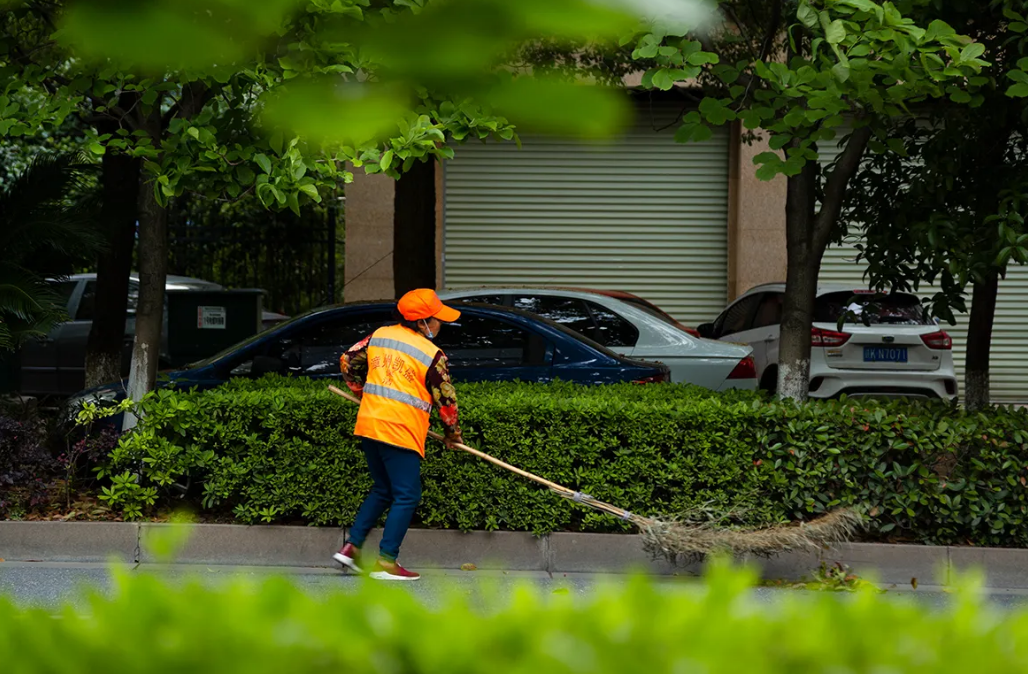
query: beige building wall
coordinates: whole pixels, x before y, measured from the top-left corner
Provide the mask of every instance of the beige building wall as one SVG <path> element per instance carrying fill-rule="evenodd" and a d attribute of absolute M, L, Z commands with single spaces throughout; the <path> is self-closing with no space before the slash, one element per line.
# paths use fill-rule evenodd
<path fill-rule="evenodd" d="M 729 200 L 729 277 L 728 282 L 729 300 L 734 299 L 750 288 L 763 283 L 784 281 L 786 272 L 785 207 L 786 197 L 786 178 L 780 175 L 771 181 L 761 181 L 756 176 L 756 167 L 752 161 L 755 156 L 770 149 L 765 138 L 748 144 L 741 141 L 741 132 L 737 125 L 731 144 Z"/>
<path fill-rule="evenodd" d="M 345 187 L 345 286 L 341 293 L 344 302 L 391 299 L 394 295 L 393 250 L 395 180 L 385 175 L 366 175 L 362 169 L 355 169 L 353 182 Z"/>

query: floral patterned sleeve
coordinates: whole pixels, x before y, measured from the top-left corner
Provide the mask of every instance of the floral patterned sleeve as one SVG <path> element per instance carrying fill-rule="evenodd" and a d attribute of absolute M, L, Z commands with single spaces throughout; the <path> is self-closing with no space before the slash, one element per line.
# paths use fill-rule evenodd
<path fill-rule="evenodd" d="M 368 371 L 368 365 L 367 350 L 371 335 L 353 346 L 340 357 L 340 366 L 343 378 L 349 388 L 360 398 Z"/>
<path fill-rule="evenodd" d="M 455 436 L 460 434 L 456 393 L 448 371 L 448 362 L 446 356 L 440 351 L 436 356 L 428 370 L 426 378 L 426 384 L 439 411 L 440 418 L 444 426 L 446 436 Z"/>

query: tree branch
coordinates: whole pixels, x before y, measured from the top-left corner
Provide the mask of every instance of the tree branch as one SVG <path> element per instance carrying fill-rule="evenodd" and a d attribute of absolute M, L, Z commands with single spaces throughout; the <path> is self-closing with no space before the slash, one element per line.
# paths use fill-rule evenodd
<path fill-rule="evenodd" d="M 758 59 L 760 61 L 766 61 L 769 56 L 779 29 L 782 17 L 782 0 L 774 0 L 770 20 L 765 33 Z M 757 78 L 741 72 L 740 79 L 745 81 L 745 90 L 734 111 L 739 112 L 746 105 L 756 82 Z"/>
<path fill-rule="evenodd" d="M 119 112 L 119 123 L 125 123 L 133 128 L 138 128 L 138 114 L 134 119 L 131 115 L 135 111 L 142 100 L 142 96 L 137 92 L 130 97 L 134 99 L 128 109 L 121 113 L 121 100 L 128 95 L 128 92 L 122 92 L 119 96 L 119 105 L 115 107 Z"/>
<path fill-rule="evenodd" d="M 57 26 L 48 8 L 43 7 L 43 3 L 39 2 L 32 2 L 29 3 L 31 10 L 35 12 L 49 27 L 52 33 L 57 32 Z"/>
<path fill-rule="evenodd" d="M 748 43 L 752 42 L 743 22 L 739 18 L 734 8 L 726 4 L 719 5 L 719 7 L 723 14 L 734 23 L 736 27 L 739 31 L 743 38 Z"/>
<path fill-rule="evenodd" d="M 170 108 L 164 116 L 162 122 L 165 128 L 175 116 L 188 119 L 199 113 L 210 100 L 216 95 L 216 91 L 205 83 L 200 81 L 194 81 L 184 85 L 179 101 Z"/>
<path fill-rule="evenodd" d="M 38 52 L 56 45 L 56 42 L 51 41 L 49 42 L 45 42 L 36 46 L 29 51 L 25 51 L 13 44 L 12 47 L 18 54 L 18 56 L 14 62 L 17 62 L 21 60 L 25 60 L 29 63 L 33 63 L 32 58 L 31 57 Z"/>
<path fill-rule="evenodd" d="M 774 44 L 774 40 L 778 33 L 782 17 L 782 0 L 775 0 L 772 10 L 772 14 L 762 45 L 759 60 L 764 61 L 770 56 L 770 51 Z"/>
<path fill-rule="evenodd" d="M 823 239 L 826 245 L 832 228 L 840 214 L 848 183 L 858 170 L 864 151 L 871 137 L 871 127 L 865 126 L 853 131 L 844 149 L 827 180 L 821 207 L 816 217 L 814 230 L 815 246 Z"/>
<path fill-rule="evenodd" d="M 653 107 L 653 99 L 652 95 L 648 96 L 649 110 L 652 130 L 659 133 L 681 123 L 683 117 L 687 111 L 702 101 L 702 98 L 697 97 L 690 92 L 683 90 L 679 90 L 682 95 L 688 99 L 688 102 L 684 103 L 681 109 L 671 122 L 665 125 L 658 127 L 653 125 L 654 114 Z"/>
<path fill-rule="evenodd" d="M 93 126 L 106 122 L 121 122 L 123 118 L 105 112 L 99 113 L 94 112 L 93 114 L 87 115 L 82 118 L 82 121 Z"/>
<path fill-rule="evenodd" d="M 67 78 L 51 69 L 46 69 L 49 71 L 47 75 L 39 80 L 39 85 L 50 95 L 56 94 L 56 87 L 70 87 L 71 83 Z M 19 44 L 15 43 L 10 46 L 11 51 L 15 54 L 17 60 L 45 68 L 32 60 L 31 56 L 39 50 L 38 48 L 30 52 L 25 52 Z M 107 107 L 108 113 L 100 113 L 119 120 L 124 120 L 128 113 L 117 106 Z M 106 101 L 91 94 L 85 95 L 90 101 L 94 108 L 106 105 Z M 41 15 L 47 23 L 52 25 L 52 21 L 39 9 Z"/>

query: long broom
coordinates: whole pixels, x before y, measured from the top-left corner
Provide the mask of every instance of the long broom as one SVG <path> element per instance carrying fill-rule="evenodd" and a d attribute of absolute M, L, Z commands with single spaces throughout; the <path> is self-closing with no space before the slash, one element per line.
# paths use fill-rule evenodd
<path fill-rule="evenodd" d="M 596 499 L 589 495 L 563 486 L 516 467 L 474 448 L 458 443 L 454 447 L 542 485 L 561 497 L 632 523 L 639 529 L 643 538 L 645 550 L 655 557 L 662 557 L 673 563 L 701 558 L 714 553 L 766 556 L 803 548 L 817 548 L 847 540 L 863 523 L 862 517 L 850 508 L 837 509 L 809 522 L 793 523 L 760 528 L 725 528 L 706 523 L 696 523 L 673 519 L 664 519 L 644 517 Z M 330 384 L 331 392 L 359 405 L 356 397 Z M 439 441 L 444 440 L 443 436 L 430 430 L 428 436 Z"/>

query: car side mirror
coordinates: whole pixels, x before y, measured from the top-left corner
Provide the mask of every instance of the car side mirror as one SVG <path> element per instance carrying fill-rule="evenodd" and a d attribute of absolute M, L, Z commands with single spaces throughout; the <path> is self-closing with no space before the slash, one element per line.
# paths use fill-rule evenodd
<path fill-rule="evenodd" d="M 714 335 L 714 323 L 706 323 L 698 326 L 696 331 L 704 338 L 711 339 L 715 338 Z"/>

